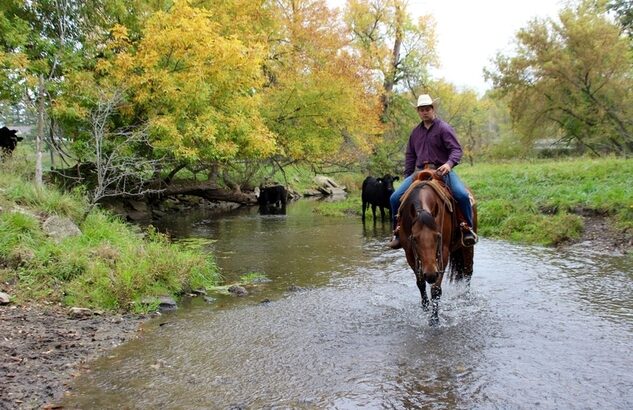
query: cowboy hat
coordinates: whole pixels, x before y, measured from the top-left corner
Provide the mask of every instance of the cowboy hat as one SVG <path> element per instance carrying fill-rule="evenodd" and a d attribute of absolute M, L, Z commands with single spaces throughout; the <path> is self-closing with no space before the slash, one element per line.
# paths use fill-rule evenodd
<path fill-rule="evenodd" d="M 418 98 L 416 107 L 427 106 L 433 106 L 433 105 L 438 99 L 433 100 L 428 94 L 423 94 L 418 97 Z"/>

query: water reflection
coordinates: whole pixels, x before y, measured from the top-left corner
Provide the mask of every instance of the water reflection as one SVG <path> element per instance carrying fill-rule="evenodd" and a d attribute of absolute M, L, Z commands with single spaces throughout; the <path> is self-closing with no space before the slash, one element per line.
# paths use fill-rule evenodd
<path fill-rule="evenodd" d="M 195 299 L 189 306 L 149 324 L 142 338 L 117 349 L 112 357 L 99 360 L 73 387 L 74 395 L 64 402 L 69 408 L 399 408 L 633 408 L 632 337 L 631 261 L 624 258 L 597 259 L 580 253 L 519 246 L 483 239 L 477 247 L 474 274 L 470 288 L 454 284 L 445 284 L 438 328 L 428 328 L 426 313 L 419 308 L 419 292 L 402 252 L 384 249 L 390 232 L 389 224 L 362 224 L 359 218 L 328 218 L 314 214 L 308 202 L 289 205 L 287 216 L 263 216 L 254 211 L 242 211 L 216 218 L 186 216 L 162 227 L 181 237 L 192 236 L 215 239 L 210 246 L 228 276 L 253 271 L 263 272 L 274 281 L 259 287 L 247 298 L 221 297 L 211 306 Z M 305 291 L 289 291 L 290 284 L 300 285 Z"/>

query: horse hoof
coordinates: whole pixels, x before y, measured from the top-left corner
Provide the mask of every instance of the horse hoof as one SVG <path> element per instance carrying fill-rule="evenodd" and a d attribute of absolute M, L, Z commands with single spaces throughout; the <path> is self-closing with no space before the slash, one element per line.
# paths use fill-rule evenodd
<path fill-rule="evenodd" d="M 432 327 L 438 326 L 439 324 L 439 318 L 437 317 L 431 317 L 429 320 L 429 325 Z"/>
<path fill-rule="evenodd" d="M 424 312 L 428 312 L 429 310 L 429 305 L 427 304 L 421 304 L 421 308 L 422 308 Z"/>

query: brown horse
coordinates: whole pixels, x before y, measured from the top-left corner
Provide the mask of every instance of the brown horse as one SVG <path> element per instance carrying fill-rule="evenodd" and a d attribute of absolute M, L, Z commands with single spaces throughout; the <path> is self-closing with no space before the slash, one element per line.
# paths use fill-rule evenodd
<path fill-rule="evenodd" d="M 463 245 L 457 216 L 456 204 L 440 177 L 436 176 L 434 171 L 422 171 L 403 197 L 399 211 L 400 224 L 399 237 L 408 263 L 416 275 L 416 282 L 422 296 L 422 306 L 426 312 L 430 306 L 426 291 L 426 282 L 431 285 L 431 298 L 432 308 L 430 324 L 434 325 L 438 323 L 439 302 L 442 292 L 441 286 L 446 268 L 450 266 L 450 280 L 465 279 L 469 281 L 473 270 L 474 249 Z M 473 204 L 473 219 L 476 231 L 477 219 L 476 208 Z"/>

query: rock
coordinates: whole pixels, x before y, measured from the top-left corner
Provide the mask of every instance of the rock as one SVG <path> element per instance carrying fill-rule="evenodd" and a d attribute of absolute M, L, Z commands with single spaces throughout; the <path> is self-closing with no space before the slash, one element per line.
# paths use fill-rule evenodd
<path fill-rule="evenodd" d="M 339 186 L 336 182 L 326 176 L 318 175 L 314 177 L 314 181 L 317 185 L 318 187 L 329 188 L 339 188 Z"/>
<path fill-rule="evenodd" d="M 201 288 L 202 289 L 193 289 L 191 293 L 195 295 L 207 295 L 207 291 L 206 290 Z"/>
<path fill-rule="evenodd" d="M 60 241 L 68 237 L 76 236 L 81 234 L 80 230 L 69 218 L 52 215 L 42 224 L 42 228 L 45 233 L 56 241 Z"/>
<path fill-rule="evenodd" d="M 176 310 L 177 308 L 177 304 L 175 300 L 170 297 L 162 296 L 160 297 L 159 298 L 159 311 L 163 312 L 168 311 Z"/>
<path fill-rule="evenodd" d="M 233 285 L 228 288 L 228 292 L 235 295 L 239 297 L 248 295 L 248 291 L 243 287 L 238 285 Z"/>
<path fill-rule="evenodd" d="M 172 311 L 177 309 L 177 305 L 176 301 L 172 298 L 168 296 L 161 296 L 159 297 L 146 297 L 141 300 L 141 304 L 147 305 L 158 304 L 158 312 Z"/>
<path fill-rule="evenodd" d="M 318 189 L 323 195 L 340 197 L 344 197 L 348 194 L 347 193 L 343 188 L 331 187 L 319 187 Z"/>
<path fill-rule="evenodd" d="M 70 318 L 75 319 L 79 319 L 87 317 L 92 316 L 93 312 L 89 309 L 85 308 L 73 307 L 69 310 L 68 314 Z"/>
<path fill-rule="evenodd" d="M 24 247 L 18 246 L 12 250 L 8 256 L 7 260 L 8 266 L 14 269 L 27 264 L 35 258 L 35 254 L 33 250 Z"/>
<path fill-rule="evenodd" d="M 138 212 L 145 213 L 145 215 L 148 211 L 148 206 L 146 202 L 145 201 L 133 200 L 128 200 L 128 205 L 134 210 Z"/>
<path fill-rule="evenodd" d="M 204 296 L 203 299 L 204 301 L 208 303 L 212 303 L 215 302 L 216 299 L 212 297 L 208 296 Z"/>
<path fill-rule="evenodd" d="M 289 187 L 287 188 L 288 200 L 291 201 L 295 201 L 301 198 L 302 195 L 295 190 Z"/>
<path fill-rule="evenodd" d="M 10 303 L 10 297 L 7 293 L 1 292 L 0 293 L 0 305 L 6 305 Z"/>
<path fill-rule="evenodd" d="M 322 196 L 323 194 L 323 193 L 316 189 L 309 189 L 305 191 L 304 190 L 303 196 L 308 196 L 306 197 L 315 196 Z"/>
<path fill-rule="evenodd" d="M 316 189 L 321 195 L 332 196 L 341 196 L 346 195 L 346 187 L 340 185 L 334 181 L 330 178 L 321 175 L 317 175 L 314 179 L 316 185 Z"/>

